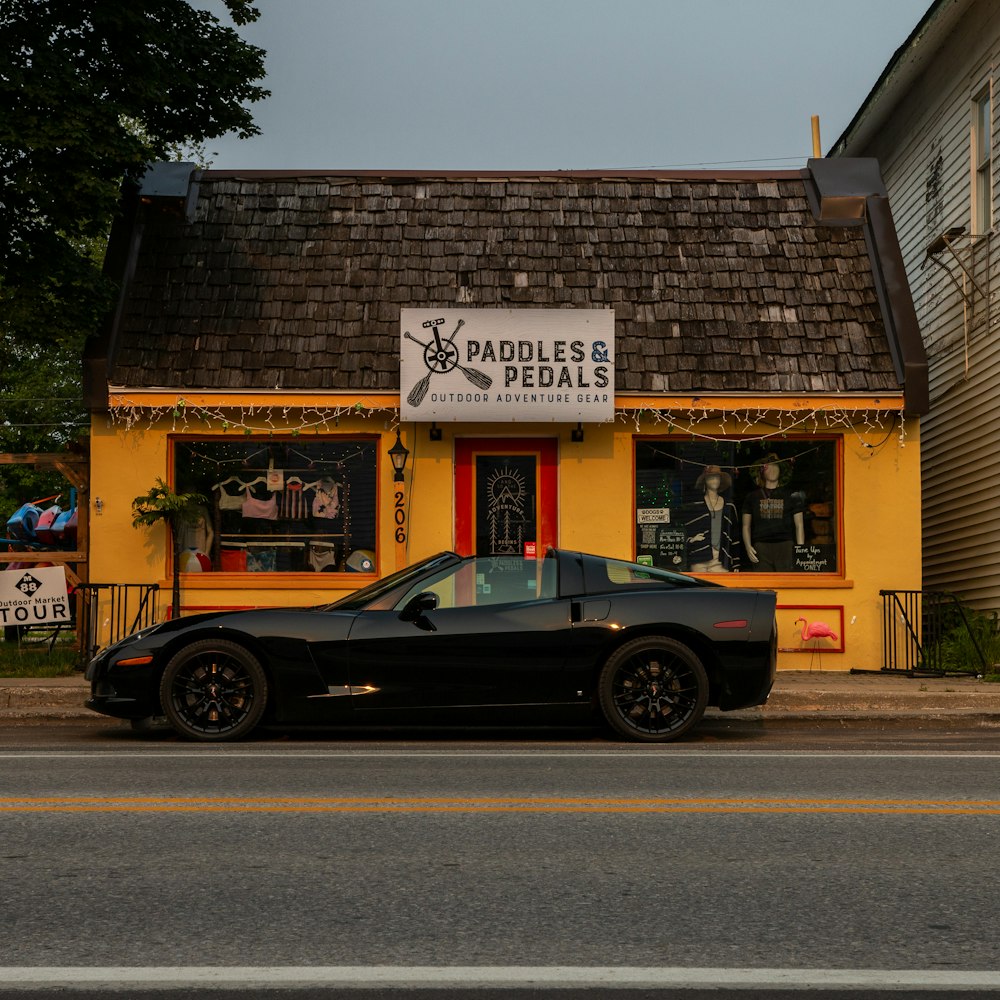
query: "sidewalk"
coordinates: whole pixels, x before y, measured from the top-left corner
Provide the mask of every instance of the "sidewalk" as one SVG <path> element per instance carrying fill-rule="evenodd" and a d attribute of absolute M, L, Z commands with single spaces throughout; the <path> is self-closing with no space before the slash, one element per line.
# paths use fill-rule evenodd
<path fill-rule="evenodd" d="M 950 720 L 971 725 L 986 722 L 1000 724 L 1000 684 L 983 682 L 971 676 L 951 677 L 915 677 L 887 672 L 853 674 L 846 671 L 780 671 L 777 676 L 767 704 L 758 708 L 720 714 L 736 717 L 769 720 L 805 720 L 809 721 L 839 719 L 864 720 L 891 719 Z"/>
<path fill-rule="evenodd" d="M 783 671 L 778 674 L 767 706 L 724 714 L 729 717 L 760 720 L 881 719 L 963 720 L 969 725 L 985 722 L 1000 724 L 1000 684 L 983 682 L 971 677 L 914 678 L 886 673 L 858 674 L 836 671 Z M 100 717 L 82 706 L 90 687 L 79 674 L 70 677 L 42 679 L 0 678 L 0 725 L 4 720 L 95 719 Z"/>

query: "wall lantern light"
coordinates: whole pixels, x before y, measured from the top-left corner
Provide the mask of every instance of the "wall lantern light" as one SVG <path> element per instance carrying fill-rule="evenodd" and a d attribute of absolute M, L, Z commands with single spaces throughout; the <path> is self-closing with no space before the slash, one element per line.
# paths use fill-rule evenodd
<path fill-rule="evenodd" d="M 403 474 L 409 453 L 408 449 L 405 448 L 401 442 L 399 429 L 397 427 L 396 432 L 396 440 L 394 444 L 388 451 L 389 456 L 394 470 L 394 482 L 403 482 L 404 478 Z"/>

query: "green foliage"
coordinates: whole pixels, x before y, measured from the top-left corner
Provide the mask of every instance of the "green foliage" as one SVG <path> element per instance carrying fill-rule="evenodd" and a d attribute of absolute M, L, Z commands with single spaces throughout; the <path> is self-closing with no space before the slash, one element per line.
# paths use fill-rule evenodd
<path fill-rule="evenodd" d="M 80 362 L 80 348 L 85 330 L 72 328 L 72 313 L 50 282 L 41 282 L 14 301 L 0 301 L 0 317 L 9 306 L 0 353 L 0 453 L 58 452 L 70 448 L 86 433 L 88 418 L 82 402 Z M 3 466 L 0 470 L 0 520 L 24 503 L 62 492 L 62 506 L 68 506 L 69 486 L 58 473 L 27 466 Z M 104 239 L 75 240 L 75 250 L 90 261 L 91 273 L 98 274 L 105 247 Z M 44 335 L 31 337 L 19 335 L 18 330 L 44 330 Z M 96 310 L 87 321 L 95 325 L 99 319 Z"/>
<path fill-rule="evenodd" d="M 989 674 L 997 672 L 993 668 L 1000 664 L 1000 636 L 996 615 L 964 609 L 964 616 L 955 608 L 950 610 L 943 616 L 940 642 L 925 648 L 925 669 L 951 673 Z M 986 662 L 985 671 L 980 658 L 980 650 Z"/>
<path fill-rule="evenodd" d="M 234 30 L 183 0 L 148 0 L 134 5 L 112 0 L 7 0 L 0 11 L 0 45 L 6 57 L 0 76 L 0 99 L 6 112 L 0 122 L 3 220 L 8 230 L 4 276 L 9 289 L 21 289 L 24 270 L 53 259 L 39 257 L 40 249 L 54 255 L 59 271 L 79 259 L 71 240 L 104 235 L 117 204 L 122 180 L 139 178 L 147 162 L 168 158 L 172 145 L 217 137 L 233 131 L 244 138 L 259 132 L 244 104 L 268 96 L 255 82 L 264 76 L 263 50 L 244 42 Z M 233 21 L 241 25 L 258 19 L 259 13 L 248 0 L 225 0 Z"/>
<path fill-rule="evenodd" d="M 264 75 L 264 51 L 243 41 L 235 30 L 184 0 L 145 0 L 139 3 L 103 0 L 3 0 L 0 11 L 0 261 L 0 451 L 58 451 L 86 420 L 81 401 L 79 361 L 86 336 L 95 333 L 115 302 L 116 287 L 101 271 L 106 241 L 124 182 L 138 182 L 148 162 L 174 158 L 182 147 L 204 154 L 203 142 L 233 131 L 244 138 L 259 132 L 246 106 L 268 95 L 257 83 Z M 251 0 L 224 0 L 231 20 L 239 27 L 260 17 Z M 6 496 L 38 492 L 33 483 L 6 483 Z"/>
<path fill-rule="evenodd" d="M 176 494 L 161 478 L 157 477 L 153 486 L 147 493 L 134 498 L 131 505 L 133 514 L 132 523 L 134 527 L 149 527 L 161 522 L 168 525 L 173 542 L 174 564 L 172 591 L 172 606 L 177 614 L 180 607 L 180 581 L 179 564 L 181 529 L 184 525 L 195 523 L 201 514 L 200 506 L 207 502 L 205 495 L 196 492 Z"/>
<path fill-rule="evenodd" d="M 200 506 L 207 502 L 206 497 L 199 493 L 175 493 L 161 478 L 157 477 L 154 486 L 145 494 L 135 497 L 131 504 L 133 514 L 132 523 L 134 527 L 148 527 L 164 521 L 176 535 L 178 529 L 184 525 L 195 523 L 200 515 Z"/>
<path fill-rule="evenodd" d="M 80 395 L 79 358 L 66 351 L 48 347 L 43 343 L 23 343 L 11 339 L 0 352 L 0 453 L 58 452 L 70 448 L 85 431 L 87 420 Z M 62 493 L 61 506 L 68 507 L 69 486 L 58 472 L 38 470 L 31 466 L 0 466 L 0 516 L 2 520 L 23 503 Z"/>

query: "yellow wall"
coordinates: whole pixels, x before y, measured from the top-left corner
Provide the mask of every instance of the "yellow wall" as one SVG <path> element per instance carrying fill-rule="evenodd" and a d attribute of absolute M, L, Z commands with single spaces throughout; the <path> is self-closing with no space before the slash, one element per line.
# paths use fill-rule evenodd
<path fill-rule="evenodd" d="M 878 669 L 881 663 L 881 589 L 919 589 L 921 585 L 919 437 L 915 420 L 887 431 L 892 416 L 867 430 L 862 413 L 853 427 L 818 431 L 824 436 L 842 436 L 843 577 L 743 573 L 713 578 L 729 585 L 764 586 L 779 590 L 779 623 L 779 646 L 793 650 L 803 645 L 793 620 L 800 615 L 839 626 L 839 616 L 825 607 L 843 607 L 844 653 L 827 651 L 779 654 L 779 669 Z M 609 425 L 586 425 L 583 443 L 571 442 L 569 428 L 562 425 L 443 425 L 442 441 L 430 441 L 427 425 L 404 425 L 401 439 L 410 452 L 406 473 L 407 539 L 404 547 L 395 542 L 392 469 L 386 453 L 396 439 L 392 420 L 359 414 L 339 418 L 336 434 L 380 434 L 378 567 L 380 575 L 455 545 L 454 437 L 557 437 L 559 441 L 558 494 L 558 545 L 628 559 L 634 558 L 633 444 L 636 434 L 661 436 L 667 428 L 648 417 L 637 422 L 632 414 Z M 130 501 L 168 475 L 168 434 L 179 429 L 171 417 L 136 423 L 131 429 L 97 416 L 92 432 L 90 579 L 94 582 L 158 582 L 164 590 L 161 605 L 170 603 L 164 530 L 132 528 Z M 182 575 L 182 607 L 309 605 L 333 600 L 370 579 L 353 574 L 288 574 L 285 580 L 268 575 L 208 573 Z M 704 420 L 697 425 L 699 434 L 722 437 L 734 427 Z M 223 433 L 188 417 L 185 433 Z M 274 419 L 275 434 L 295 426 Z M 754 428 L 740 425 L 739 433 L 754 437 Z"/>

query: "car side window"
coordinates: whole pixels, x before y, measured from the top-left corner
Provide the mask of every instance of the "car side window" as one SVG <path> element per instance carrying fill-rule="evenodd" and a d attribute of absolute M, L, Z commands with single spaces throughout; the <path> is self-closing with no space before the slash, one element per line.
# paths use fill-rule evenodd
<path fill-rule="evenodd" d="M 427 592 L 436 594 L 439 609 L 491 606 L 533 600 L 550 599 L 557 596 L 557 562 L 554 558 L 541 560 L 503 557 L 477 557 L 412 585 L 395 605 L 400 610 L 417 594 Z"/>
<path fill-rule="evenodd" d="M 677 574 L 650 566 L 641 565 L 620 560 L 588 556 L 585 560 L 585 576 L 588 592 L 594 593 L 619 588 L 633 588 L 650 585 L 660 588 L 666 586 L 683 586 L 688 582 Z"/>

